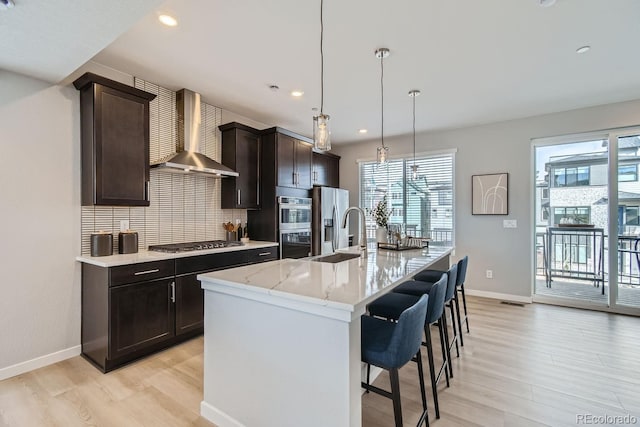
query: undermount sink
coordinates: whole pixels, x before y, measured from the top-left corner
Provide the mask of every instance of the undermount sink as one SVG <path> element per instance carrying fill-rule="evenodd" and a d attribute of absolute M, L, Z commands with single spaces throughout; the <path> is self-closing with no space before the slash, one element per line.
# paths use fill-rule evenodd
<path fill-rule="evenodd" d="M 311 259 L 311 261 L 330 263 L 337 263 L 360 257 L 360 254 L 352 253 L 334 253 L 332 254 L 323 256 Z"/>

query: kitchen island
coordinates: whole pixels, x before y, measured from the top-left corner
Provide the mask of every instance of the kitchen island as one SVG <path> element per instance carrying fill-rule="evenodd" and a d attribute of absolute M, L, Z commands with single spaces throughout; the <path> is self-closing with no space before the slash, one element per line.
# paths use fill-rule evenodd
<path fill-rule="evenodd" d="M 201 415 L 219 426 L 304 426 L 361 426 L 361 401 L 360 316 L 364 314 L 368 303 L 426 268 L 448 269 L 451 247 L 432 247 L 421 249 L 399 251 L 371 249 L 366 258 L 358 257 L 335 263 L 316 262 L 311 259 L 286 259 L 197 275 L 205 292 L 204 398 L 201 404 Z"/>

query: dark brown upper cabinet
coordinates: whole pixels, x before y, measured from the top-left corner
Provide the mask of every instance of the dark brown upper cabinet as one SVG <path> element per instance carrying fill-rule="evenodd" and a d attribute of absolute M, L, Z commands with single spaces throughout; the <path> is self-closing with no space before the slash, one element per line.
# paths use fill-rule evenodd
<path fill-rule="evenodd" d="M 339 180 L 339 166 L 340 156 L 330 153 L 323 153 L 313 152 L 312 181 L 314 186 L 326 186 L 338 188 L 340 183 Z"/>
<path fill-rule="evenodd" d="M 271 128 L 263 131 L 262 137 L 263 141 L 263 150 L 269 150 L 266 156 L 263 156 L 263 166 L 266 174 L 266 168 L 271 167 L 275 168 L 276 174 L 275 186 L 286 187 L 308 190 L 312 188 L 312 175 L 311 171 L 312 159 L 312 142 L 306 138 L 281 128 Z"/>
<path fill-rule="evenodd" d="M 155 95 L 115 81 L 90 73 L 85 73 L 73 83 L 80 92 L 82 156 L 82 205 L 145 206 L 149 206 L 149 102 L 154 99 Z"/>
<path fill-rule="evenodd" d="M 232 122 L 219 126 L 222 136 L 222 164 L 238 172 L 239 177 L 229 177 L 222 179 L 221 192 L 221 208 L 226 209 L 260 209 L 260 152 L 261 146 L 260 131 L 236 122 Z"/>

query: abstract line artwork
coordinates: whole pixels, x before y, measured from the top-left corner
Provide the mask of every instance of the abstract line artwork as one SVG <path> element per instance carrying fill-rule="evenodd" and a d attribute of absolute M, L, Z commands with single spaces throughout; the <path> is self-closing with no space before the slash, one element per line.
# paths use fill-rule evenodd
<path fill-rule="evenodd" d="M 472 215 L 508 215 L 508 173 L 498 173 L 496 174 L 472 175 Z"/>

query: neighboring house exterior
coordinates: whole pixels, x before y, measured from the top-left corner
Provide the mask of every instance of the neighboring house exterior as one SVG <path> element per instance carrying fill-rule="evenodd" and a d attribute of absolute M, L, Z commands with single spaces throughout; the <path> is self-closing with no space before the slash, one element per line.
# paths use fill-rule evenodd
<path fill-rule="evenodd" d="M 602 151 L 564 156 L 552 156 L 545 166 L 546 176 L 536 184 L 536 192 L 538 197 L 536 222 L 538 226 L 551 226 L 568 222 L 590 224 L 598 228 L 607 229 L 608 173 L 608 154 L 605 146 Z M 619 206 L 617 215 L 619 234 L 635 234 L 639 230 L 640 190 L 639 172 L 640 154 L 640 137 L 620 139 L 618 153 L 618 190 Z M 548 192 L 548 199 L 543 198 Z"/>

